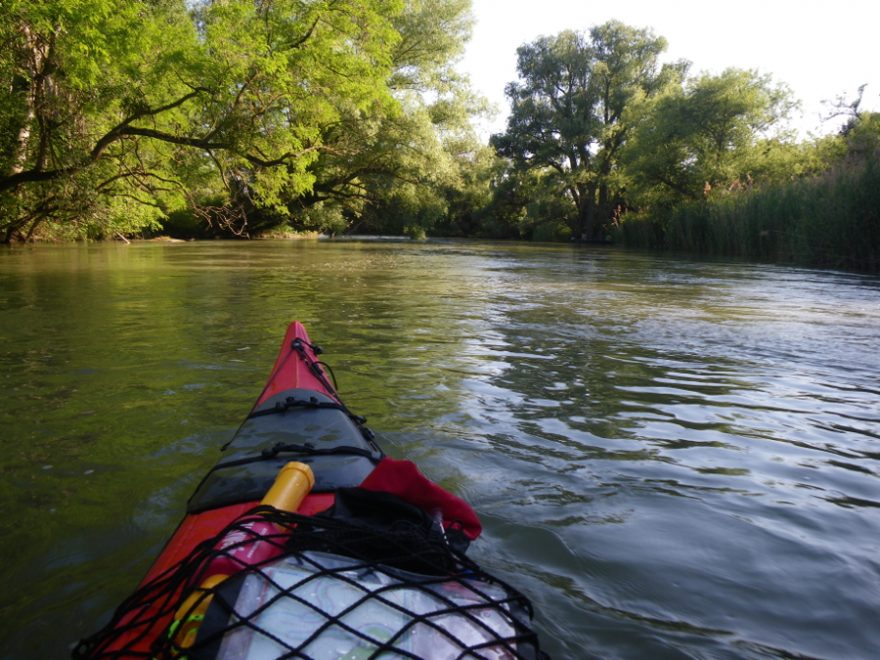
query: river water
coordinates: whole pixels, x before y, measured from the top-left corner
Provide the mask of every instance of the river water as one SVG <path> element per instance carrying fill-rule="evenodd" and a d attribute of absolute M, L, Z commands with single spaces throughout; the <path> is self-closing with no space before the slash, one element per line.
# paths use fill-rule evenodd
<path fill-rule="evenodd" d="M 73 641 L 99 627 L 140 578 L 182 515 L 185 501 L 260 392 L 288 321 L 300 318 L 325 349 L 349 408 L 366 416 L 389 455 L 414 459 L 430 477 L 471 501 L 486 528 L 470 554 L 532 597 L 544 648 L 557 658 L 878 657 L 880 644 L 880 279 L 855 275 L 740 263 L 692 261 L 605 249 L 480 243 L 290 242 L 208 243 L 31 247 L 0 251 L 0 495 L 0 651 L 4 657 L 63 657 Z"/>

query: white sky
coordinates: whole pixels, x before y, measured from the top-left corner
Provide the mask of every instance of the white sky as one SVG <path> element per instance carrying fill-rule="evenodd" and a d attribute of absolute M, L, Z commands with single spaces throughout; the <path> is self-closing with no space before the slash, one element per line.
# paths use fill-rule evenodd
<path fill-rule="evenodd" d="M 802 106 L 799 118 L 795 112 L 793 125 L 802 132 L 825 133 L 835 130 L 838 124 L 820 122 L 821 101 L 842 95 L 852 100 L 861 84 L 868 83 L 861 108 L 880 112 L 880 2 L 873 0 L 736 0 L 729 2 L 714 0 L 606 0 L 600 3 L 587 0 L 472 0 L 475 23 L 473 35 L 459 68 L 470 75 L 473 87 L 498 107 L 497 119 L 482 126 L 484 137 L 503 130 L 509 109 L 503 92 L 505 84 L 516 79 L 516 47 L 543 35 L 553 35 L 565 29 L 585 30 L 614 18 L 637 28 L 649 27 L 669 42 L 664 60 L 688 59 L 692 62 L 691 72 L 708 71 L 716 74 L 729 67 L 755 69 L 789 85 Z"/>

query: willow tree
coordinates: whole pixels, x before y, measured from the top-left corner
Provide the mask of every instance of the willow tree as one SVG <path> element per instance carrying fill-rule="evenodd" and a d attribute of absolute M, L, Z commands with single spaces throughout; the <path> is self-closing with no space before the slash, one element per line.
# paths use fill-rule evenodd
<path fill-rule="evenodd" d="M 771 178 L 775 173 L 767 170 L 787 151 L 783 121 L 793 105 L 789 90 L 783 85 L 774 83 L 770 77 L 753 71 L 729 69 L 718 75 L 703 74 L 688 80 L 683 87 L 674 88 L 659 97 L 637 127 L 627 148 L 626 160 L 634 191 L 644 203 L 668 205 L 701 199 L 715 191 L 734 189 L 749 184 L 753 177 Z M 804 165 L 793 163 L 790 155 L 777 168 L 788 178 Z"/>
<path fill-rule="evenodd" d="M 450 208 L 447 192 L 458 200 L 457 193 L 468 184 L 465 169 L 481 148 L 470 126 L 470 118 L 482 109 L 482 101 L 471 93 L 467 80 L 454 67 L 471 33 L 471 0 L 404 0 L 402 11 L 391 20 L 398 38 L 391 52 L 391 68 L 386 84 L 394 103 L 365 113 L 341 107 L 339 123 L 326 125 L 322 140 L 326 146 L 310 169 L 316 180 L 313 190 L 292 201 L 291 205 L 302 222 L 345 230 L 350 226 L 377 231 L 402 231 L 406 226 L 426 228 L 445 220 Z"/>
<path fill-rule="evenodd" d="M 139 0 L 123 3 L 106 0 L 71 0 L 49 3 L 7 0 L 0 4 L 0 84 L 5 92 L 0 103 L 0 241 L 28 238 L 46 221 L 81 230 L 128 230 L 149 224 L 183 202 L 220 195 L 221 208 L 285 208 L 285 200 L 310 189 L 314 179 L 308 169 L 322 147 L 322 128 L 339 120 L 341 106 L 357 112 L 390 102 L 387 84 L 398 34 L 391 22 L 402 6 L 397 0 Z"/>
<path fill-rule="evenodd" d="M 567 30 L 553 37 L 542 37 L 517 49 L 519 81 L 508 84 L 506 90 L 512 109 L 505 133 L 492 136 L 492 143 L 500 155 L 509 158 L 517 167 L 545 171 L 568 199 L 572 210 L 569 220 L 575 237 L 593 239 L 601 235 L 603 225 L 611 216 L 621 185 L 617 179 L 620 153 L 630 131 L 632 117 L 643 103 L 669 83 L 680 81 L 686 67 L 682 64 L 661 67 L 658 60 L 667 42 L 646 29 L 638 29 L 613 21 L 593 28 L 587 34 Z"/>

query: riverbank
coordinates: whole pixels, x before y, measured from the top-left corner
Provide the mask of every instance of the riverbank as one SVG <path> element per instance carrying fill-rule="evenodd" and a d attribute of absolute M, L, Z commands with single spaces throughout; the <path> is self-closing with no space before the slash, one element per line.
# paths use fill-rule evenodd
<path fill-rule="evenodd" d="M 682 204 L 664 212 L 626 214 L 612 232 L 615 244 L 627 248 L 660 250 L 682 254 L 730 257 L 768 263 L 838 269 L 868 273 L 880 273 L 880 153 L 848 159 L 822 174 L 781 184 L 718 193 L 697 202 Z M 103 237 L 109 241 L 149 240 L 156 241 L 198 240 L 210 237 L 196 233 L 188 224 L 183 232 L 173 221 L 160 236 L 140 238 L 117 233 Z M 259 240 L 316 240 L 329 237 L 323 232 L 276 229 L 262 232 L 251 238 Z M 58 236 L 48 235 L 35 237 L 49 242 L 62 242 Z M 423 233 L 405 239 L 425 240 Z"/>
<path fill-rule="evenodd" d="M 875 273 L 880 272 L 880 165 L 876 156 L 859 161 L 845 162 L 820 176 L 793 181 L 787 184 L 753 189 L 724 195 L 677 207 L 663 216 L 630 218 L 621 223 L 616 232 L 617 239 L 627 247 L 650 248 L 690 254 L 737 257 L 769 262 Z"/>

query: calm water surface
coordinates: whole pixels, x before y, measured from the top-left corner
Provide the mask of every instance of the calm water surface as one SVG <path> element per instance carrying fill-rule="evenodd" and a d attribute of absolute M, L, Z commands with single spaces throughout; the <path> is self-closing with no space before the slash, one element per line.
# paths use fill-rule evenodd
<path fill-rule="evenodd" d="M 288 320 L 301 319 L 326 350 L 349 407 L 368 416 L 389 455 L 415 459 L 429 476 L 471 501 L 484 521 L 485 534 L 472 548 L 473 557 L 532 596 L 544 645 L 555 658 L 878 657 L 880 645 L 880 279 L 845 274 L 743 264 L 685 261 L 606 250 L 474 243 L 413 244 L 268 242 L 40 247 L 0 251 L 0 508 L 0 652 L 5 657 L 63 657 L 73 641 L 99 627 L 140 578 L 182 515 L 185 501 L 255 399 L 268 373 Z"/>

